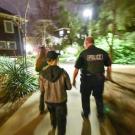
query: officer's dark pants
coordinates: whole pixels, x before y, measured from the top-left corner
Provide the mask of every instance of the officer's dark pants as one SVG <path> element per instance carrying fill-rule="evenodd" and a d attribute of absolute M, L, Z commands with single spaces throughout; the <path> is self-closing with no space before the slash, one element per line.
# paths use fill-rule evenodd
<path fill-rule="evenodd" d="M 65 135 L 66 131 L 66 121 L 67 111 L 67 107 L 66 103 L 58 104 L 47 103 L 47 106 L 50 113 L 51 124 L 53 128 L 59 127 L 58 128 L 58 135 Z"/>
<path fill-rule="evenodd" d="M 89 117 L 88 116 L 90 113 L 90 96 L 93 90 L 93 95 L 95 99 L 97 108 L 98 117 L 103 117 L 104 113 L 103 112 L 104 108 L 103 103 L 103 97 L 104 81 L 105 79 L 103 75 L 96 75 L 92 76 L 83 76 L 81 79 L 81 83 L 80 87 L 81 95 L 82 104 L 83 112 L 85 117 Z"/>

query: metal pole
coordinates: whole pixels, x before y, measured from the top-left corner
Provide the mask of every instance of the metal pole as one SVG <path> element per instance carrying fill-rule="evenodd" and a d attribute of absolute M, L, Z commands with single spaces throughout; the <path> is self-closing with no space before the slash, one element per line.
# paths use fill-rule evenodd
<path fill-rule="evenodd" d="M 26 67 L 27 67 L 26 58 L 26 45 L 27 39 L 26 41 L 27 35 L 27 22 L 26 24 L 27 15 L 29 7 L 29 4 L 30 0 L 27 0 L 26 9 L 25 10 L 25 14 L 24 19 L 25 17 L 24 30 L 24 45 L 25 43 L 24 50 L 24 62 Z"/>

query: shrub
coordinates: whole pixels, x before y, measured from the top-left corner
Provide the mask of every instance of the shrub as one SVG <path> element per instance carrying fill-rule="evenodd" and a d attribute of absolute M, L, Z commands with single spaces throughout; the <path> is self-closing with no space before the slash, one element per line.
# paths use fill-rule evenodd
<path fill-rule="evenodd" d="M 5 59 L 3 60 L 4 59 L 0 60 L 0 74 L 1 76 L 5 76 L 5 81 L 3 90 L 5 91 L 5 96 L 7 101 L 14 101 L 19 98 L 36 90 L 37 88 L 36 78 L 34 78 L 31 73 L 27 71 L 26 66 L 22 63 L 21 62 L 17 64 L 16 63 L 16 62 L 9 59 Z"/>

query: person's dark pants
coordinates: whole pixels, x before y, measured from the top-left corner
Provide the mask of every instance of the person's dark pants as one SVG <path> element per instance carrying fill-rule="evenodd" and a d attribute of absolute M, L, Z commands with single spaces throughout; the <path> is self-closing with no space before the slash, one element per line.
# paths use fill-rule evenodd
<path fill-rule="evenodd" d="M 66 103 L 57 104 L 53 103 L 55 104 L 51 103 L 47 103 L 47 106 L 50 113 L 51 124 L 53 128 L 54 128 L 58 127 L 58 135 L 65 135 L 66 131 L 66 125 L 67 119 L 66 121 L 67 111 L 67 107 Z"/>
<path fill-rule="evenodd" d="M 83 112 L 85 117 L 89 117 L 88 116 L 90 113 L 90 96 L 93 91 L 93 95 L 95 99 L 97 108 L 98 117 L 103 117 L 104 115 L 104 110 L 103 97 L 104 81 L 105 79 L 103 75 L 97 75 L 95 76 L 83 76 L 81 79 L 81 83 L 80 87 L 81 95 L 82 104 Z"/>
<path fill-rule="evenodd" d="M 44 93 L 42 93 L 41 92 L 40 97 L 39 109 L 41 113 L 44 112 L 45 108 L 44 95 Z"/>

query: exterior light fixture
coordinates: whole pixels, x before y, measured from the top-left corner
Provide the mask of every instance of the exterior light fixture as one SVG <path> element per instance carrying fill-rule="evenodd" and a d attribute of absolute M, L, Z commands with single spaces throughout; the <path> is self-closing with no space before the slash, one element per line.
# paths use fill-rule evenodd
<path fill-rule="evenodd" d="M 83 12 L 83 16 L 88 19 L 91 19 L 92 17 L 92 9 L 85 9 Z"/>
<path fill-rule="evenodd" d="M 89 35 L 91 35 L 91 30 L 88 30 L 89 19 L 90 21 L 92 18 L 92 9 L 86 9 L 83 11 L 83 15 L 86 21 L 86 27 L 85 25 L 86 33 L 87 37 Z M 90 23 L 90 28 L 91 26 L 91 21 Z"/>
<path fill-rule="evenodd" d="M 64 30 L 60 30 L 59 32 L 59 36 L 62 37 L 64 36 Z"/>

